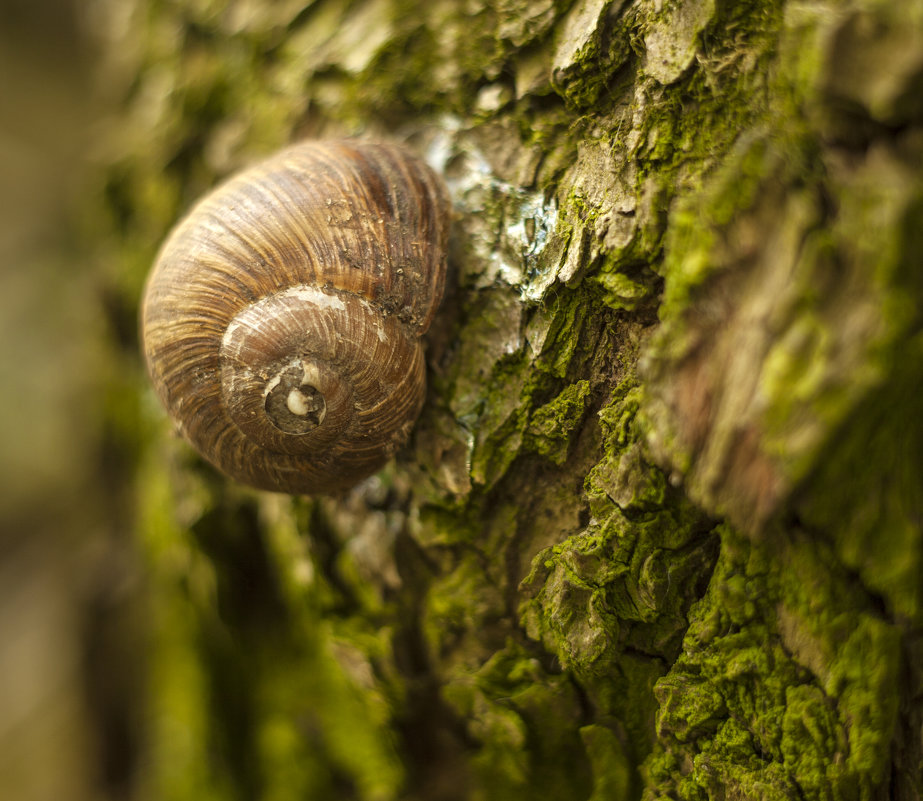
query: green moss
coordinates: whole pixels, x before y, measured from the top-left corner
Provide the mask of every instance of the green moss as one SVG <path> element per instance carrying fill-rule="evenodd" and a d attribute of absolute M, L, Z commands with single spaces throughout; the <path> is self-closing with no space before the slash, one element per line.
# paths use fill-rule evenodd
<path fill-rule="evenodd" d="M 581 424 L 590 392 L 590 383 L 584 380 L 566 387 L 558 396 L 548 403 L 536 409 L 532 414 L 527 431 L 528 436 L 527 443 L 530 448 L 558 465 L 562 465 L 566 459 L 571 436 Z"/>
<path fill-rule="evenodd" d="M 579 376 L 587 372 L 589 360 L 599 356 L 593 350 L 594 343 L 608 332 L 609 318 L 594 303 L 596 289 L 581 287 L 561 292 L 535 312 L 523 335 L 522 307 L 505 291 L 483 292 L 469 319 L 462 324 L 458 337 L 466 346 L 454 366 L 456 378 L 453 389 L 456 418 L 467 428 L 479 432 L 471 444 L 470 477 L 477 484 L 491 488 L 501 480 L 519 455 L 532 450 L 560 466 L 567 460 L 573 436 L 582 428 L 594 385 Z M 568 384 L 561 382 L 572 375 L 578 379 Z M 584 336 L 587 331 L 593 332 L 591 340 Z"/>
<path fill-rule="evenodd" d="M 562 292 L 551 302 L 550 315 L 550 325 L 541 352 L 540 368 L 554 376 L 563 379 L 571 369 L 572 363 L 583 345 L 580 334 L 589 325 L 599 319 L 598 312 L 587 293 L 582 291 L 569 293 Z"/>
<path fill-rule="evenodd" d="M 655 774 L 684 754 L 695 753 L 696 770 L 679 785 L 681 798 L 711 797 L 722 784 L 750 797 L 785 798 L 871 798 L 882 781 L 896 715 L 895 672 L 901 664 L 895 627 L 874 618 L 874 600 L 855 592 L 853 579 L 844 572 L 831 573 L 829 559 L 819 558 L 826 546 L 806 538 L 776 541 L 772 556 L 725 527 L 722 537 L 722 549 L 708 593 L 692 610 L 682 656 L 658 685 L 658 737 L 664 750 L 653 756 L 647 769 Z M 785 565 L 780 584 L 773 564 Z"/>
<path fill-rule="evenodd" d="M 606 4 L 583 3 L 575 5 L 558 29 L 556 39 L 556 55 L 552 70 L 552 87 L 575 110 L 597 110 L 602 102 L 606 102 L 619 89 L 627 89 L 629 72 L 625 71 L 619 81 L 620 72 L 634 53 L 632 46 L 639 13 L 633 8 L 623 9 L 624 3 L 615 4 L 610 11 L 609 22 L 604 35 L 590 15 L 595 11 L 597 15 L 605 14 Z M 593 32 L 588 38 L 586 32 Z"/>
<path fill-rule="evenodd" d="M 775 159 L 768 154 L 768 144 L 764 139 L 748 137 L 739 144 L 709 183 L 704 196 L 689 196 L 679 203 L 676 210 L 671 216 L 671 223 L 665 245 L 665 258 L 662 269 L 667 278 L 661 311 L 661 319 L 670 320 L 688 307 L 693 290 L 702 284 L 719 264 L 712 254 L 717 246 L 716 229 L 753 205 L 765 176 L 772 171 Z"/>
<path fill-rule="evenodd" d="M 148 779 L 164 799 L 238 798 L 242 789 L 280 799 L 329 796 L 348 775 L 358 797 L 370 801 L 393 798 L 405 779 L 388 727 L 391 713 L 390 692 L 378 682 L 372 662 L 388 652 L 388 630 L 374 631 L 364 614 L 350 621 L 321 622 L 322 599 L 331 597 L 321 578 L 323 571 L 312 559 L 287 509 L 268 499 L 262 512 L 268 552 L 252 536 L 256 519 L 249 493 L 218 498 L 200 483 L 197 495 L 190 494 L 195 474 L 184 467 L 184 505 L 175 502 L 175 489 L 156 471 L 145 478 L 146 554 L 158 588 L 151 602 L 156 622 L 148 705 L 153 721 L 147 753 L 157 769 Z M 176 510 L 187 517 L 191 530 L 176 519 Z"/>
<path fill-rule="evenodd" d="M 588 801 L 603 801 L 628 798 L 633 795 L 633 774 L 631 756 L 621 737 L 611 729 L 605 726 L 595 724 L 580 728 L 580 734 L 592 765 L 594 779 L 593 784 L 593 791 Z"/>
<path fill-rule="evenodd" d="M 620 273 L 604 273 L 594 278 L 603 286 L 606 292 L 605 301 L 611 308 L 618 310 L 622 309 L 630 311 L 636 309 L 651 298 L 654 288 L 650 283 L 635 281 Z"/>
<path fill-rule="evenodd" d="M 713 548 L 707 529 L 690 525 L 682 536 L 672 515 L 657 512 L 632 523 L 616 509 L 602 525 L 596 525 L 560 544 L 538 554 L 522 587 L 529 599 L 520 606 L 522 624 L 531 638 L 539 641 L 578 677 L 595 702 L 629 728 L 637 754 L 649 751 L 653 709 L 650 692 L 654 681 L 662 672 L 661 656 L 670 659 L 675 654 L 686 625 L 686 612 L 710 570 Z M 664 554 L 661 549 L 665 543 L 684 549 L 684 558 Z"/>
<path fill-rule="evenodd" d="M 479 789 L 472 794 L 476 798 L 517 799 L 527 792 L 532 797 L 543 799 L 578 799 L 588 797 L 592 783 L 592 767 L 578 733 L 575 689 L 566 676 L 545 674 L 533 656 L 509 641 L 474 674 L 459 678 L 446 687 L 444 696 L 462 719 L 468 721 L 468 732 L 482 745 L 471 762 Z"/>
<path fill-rule="evenodd" d="M 154 772 L 149 778 L 151 788 L 162 798 L 183 801 L 194 799 L 231 799 L 235 795 L 228 776 L 216 775 L 208 754 L 210 736 L 209 677 L 196 646 L 199 604 L 209 602 L 213 596 L 215 578 L 210 566 L 190 551 L 182 530 L 173 519 L 175 497 L 164 473 L 151 464 L 150 471 L 142 473 L 144 493 L 140 500 L 144 528 L 142 532 L 154 570 L 156 592 L 150 597 L 151 633 L 148 691 L 145 701 L 146 713 L 149 717 L 149 752 Z"/>
<path fill-rule="evenodd" d="M 428 645 L 429 652 L 436 654 L 445 653 L 469 636 L 471 631 L 483 625 L 483 621 L 493 615 L 495 609 L 502 607 L 501 586 L 484 573 L 480 566 L 468 564 L 433 582 L 429 588 L 423 613 L 423 635 Z M 472 596 L 479 599 L 475 606 L 470 603 Z M 476 643 L 470 643 L 470 647 L 476 647 Z"/>

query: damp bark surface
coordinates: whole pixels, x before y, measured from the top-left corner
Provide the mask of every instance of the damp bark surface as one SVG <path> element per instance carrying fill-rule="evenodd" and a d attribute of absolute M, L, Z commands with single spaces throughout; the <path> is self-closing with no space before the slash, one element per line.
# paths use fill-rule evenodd
<path fill-rule="evenodd" d="M 111 357 L 125 368 L 105 407 L 138 511 L 131 527 L 146 578 L 148 662 L 132 779 L 140 796 L 170 801 L 266 798 L 443 801 L 521 799 L 762 799 L 780 801 L 919 799 L 923 785 L 923 335 L 923 9 L 918 2 L 507 0 L 498 3 L 236 2 L 102 4 L 107 58 L 100 74 L 121 108 L 108 130 L 89 219 L 113 332 Z M 145 382 L 131 326 L 146 271 L 168 229 L 210 185 L 275 148 L 305 136 L 389 139 L 406 143 L 445 175 L 454 205 L 448 294 L 427 338 L 427 400 L 410 442 L 383 471 L 338 498 L 295 498 L 245 490 L 218 475 L 171 433 Z"/>

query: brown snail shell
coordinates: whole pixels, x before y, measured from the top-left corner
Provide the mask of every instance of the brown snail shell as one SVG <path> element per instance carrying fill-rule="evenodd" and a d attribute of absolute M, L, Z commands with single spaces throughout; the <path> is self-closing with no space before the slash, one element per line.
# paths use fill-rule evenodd
<path fill-rule="evenodd" d="M 425 163 L 396 146 L 343 141 L 300 143 L 233 177 L 198 203 L 167 239 L 148 278 L 141 313 L 142 338 L 149 372 L 158 395 L 186 438 L 210 462 L 235 479 L 259 488 L 292 493 L 332 492 L 349 487 L 382 466 L 406 438 L 422 406 L 426 387 L 421 336 L 428 328 L 442 296 L 450 211 L 443 183 Z"/>

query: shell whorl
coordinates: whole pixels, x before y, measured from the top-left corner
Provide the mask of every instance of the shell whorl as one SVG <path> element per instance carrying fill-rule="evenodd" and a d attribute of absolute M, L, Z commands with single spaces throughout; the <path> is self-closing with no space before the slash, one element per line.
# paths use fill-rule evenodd
<path fill-rule="evenodd" d="M 142 333 L 148 365 L 157 392 L 185 435 L 204 457 L 236 479 L 261 488 L 294 493 L 327 492 L 345 488 L 379 468 L 404 440 L 421 408 L 425 389 L 423 352 L 419 338 L 428 328 L 442 295 L 449 210 L 442 182 L 424 163 L 395 146 L 339 142 L 306 142 L 287 149 L 226 182 L 194 207 L 165 243 L 149 278 L 142 307 Z"/>

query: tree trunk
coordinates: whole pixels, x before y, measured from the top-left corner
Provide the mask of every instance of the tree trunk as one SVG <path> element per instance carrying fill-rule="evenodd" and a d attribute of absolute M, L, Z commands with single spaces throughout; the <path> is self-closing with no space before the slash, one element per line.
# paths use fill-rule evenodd
<path fill-rule="evenodd" d="M 139 553 L 148 577 L 149 664 L 135 783 L 141 796 L 170 801 L 213 799 L 684 799 L 919 799 L 923 783 L 923 338 L 923 7 L 913 0 L 835 2 L 612 0 L 428 3 L 112 3 L 105 75 L 125 105 L 107 143 L 97 219 L 109 301 L 126 380 L 109 398 L 110 438 L 132 469 Z M 347 136 L 403 140 L 445 174 L 454 201 L 450 288 L 427 342 L 428 396 L 411 441 L 388 468 L 340 498 L 310 499 L 258 493 L 229 483 L 173 436 L 142 376 L 133 322 L 142 281 L 161 239 L 193 200 L 231 171 L 300 136 Z"/>

